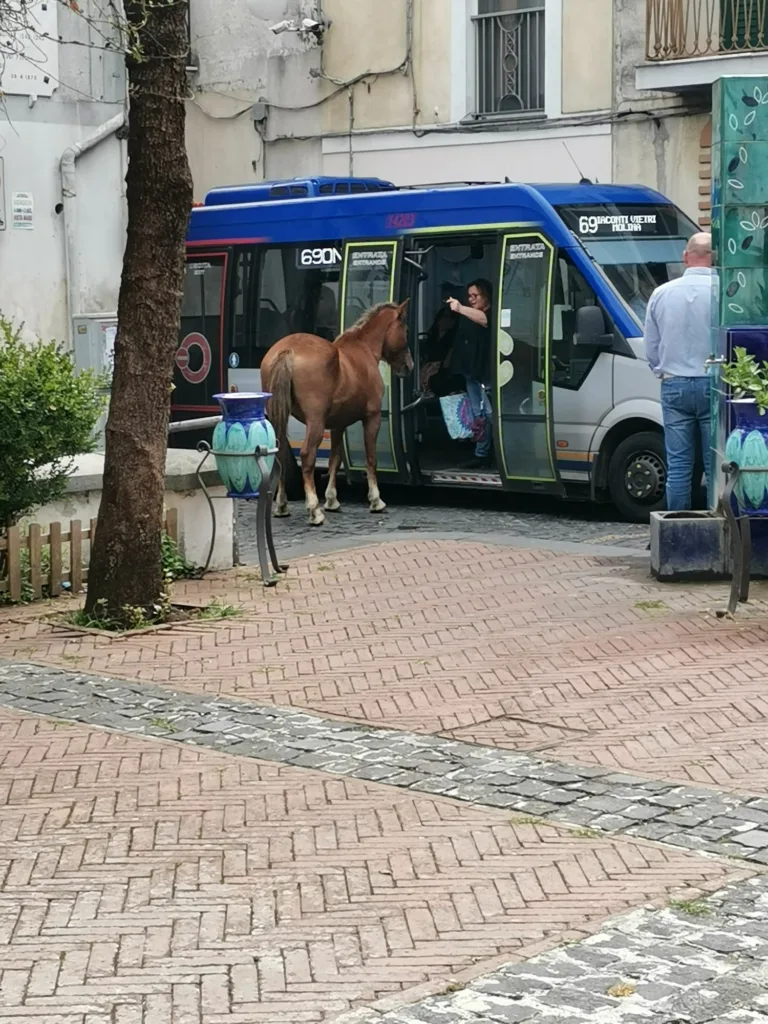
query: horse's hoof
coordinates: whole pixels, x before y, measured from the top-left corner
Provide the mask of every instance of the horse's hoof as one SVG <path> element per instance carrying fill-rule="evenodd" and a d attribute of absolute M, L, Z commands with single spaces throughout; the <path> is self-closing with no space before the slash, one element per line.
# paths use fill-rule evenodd
<path fill-rule="evenodd" d="M 309 513 L 309 525 L 314 526 L 319 526 L 323 525 L 325 521 L 325 516 L 319 507 Z"/>
<path fill-rule="evenodd" d="M 381 499 L 377 499 L 377 501 L 370 504 L 369 509 L 372 514 L 380 513 L 386 510 L 387 506 Z"/>
<path fill-rule="evenodd" d="M 281 508 L 275 507 L 273 511 L 273 516 L 276 518 L 285 518 L 290 516 L 290 511 L 287 507 Z"/>
<path fill-rule="evenodd" d="M 324 505 L 325 510 L 331 512 L 339 512 L 341 509 L 341 505 L 337 498 L 331 503 L 327 500 Z"/>

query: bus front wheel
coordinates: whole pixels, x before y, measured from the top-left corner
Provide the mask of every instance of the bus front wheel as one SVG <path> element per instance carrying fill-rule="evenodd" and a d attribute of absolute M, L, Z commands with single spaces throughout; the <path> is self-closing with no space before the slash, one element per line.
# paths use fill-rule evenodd
<path fill-rule="evenodd" d="M 608 482 L 611 499 L 624 519 L 631 522 L 648 522 L 651 512 L 663 510 L 665 506 L 666 464 L 664 445 L 662 435 L 652 431 L 634 434 L 620 442 L 613 453 L 609 467 Z"/>

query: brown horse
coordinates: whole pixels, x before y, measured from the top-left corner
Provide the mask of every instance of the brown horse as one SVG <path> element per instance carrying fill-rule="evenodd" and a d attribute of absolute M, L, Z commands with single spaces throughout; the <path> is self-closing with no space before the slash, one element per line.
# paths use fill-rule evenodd
<path fill-rule="evenodd" d="M 275 505 L 275 516 L 289 515 L 285 486 L 285 473 L 288 460 L 293 458 L 288 440 L 288 422 L 291 415 L 306 425 L 306 435 L 301 451 L 302 472 L 309 523 L 318 526 L 325 521 L 314 483 L 316 456 L 326 428 L 331 429 L 331 447 L 328 484 L 325 497 L 325 510 L 340 510 L 335 480 L 341 464 L 344 430 L 362 420 L 365 446 L 370 512 L 382 512 L 386 507 L 380 496 L 376 476 L 376 441 L 380 426 L 384 384 L 379 367 L 380 361 L 385 360 L 399 377 L 413 370 L 413 360 L 408 348 L 406 318 L 408 299 L 403 304 L 382 303 L 367 311 L 355 324 L 332 343 L 310 334 L 292 334 L 273 346 L 264 358 L 261 368 L 262 388 L 273 395 L 269 404 L 269 416 L 277 435 L 282 469 Z"/>

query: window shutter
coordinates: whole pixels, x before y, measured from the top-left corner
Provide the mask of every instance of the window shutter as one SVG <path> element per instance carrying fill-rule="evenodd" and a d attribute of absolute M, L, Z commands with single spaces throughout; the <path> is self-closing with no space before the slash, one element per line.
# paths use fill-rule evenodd
<path fill-rule="evenodd" d="M 768 45 L 768 0 L 720 0 L 721 48 L 723 52 L 761 49 Z"/>

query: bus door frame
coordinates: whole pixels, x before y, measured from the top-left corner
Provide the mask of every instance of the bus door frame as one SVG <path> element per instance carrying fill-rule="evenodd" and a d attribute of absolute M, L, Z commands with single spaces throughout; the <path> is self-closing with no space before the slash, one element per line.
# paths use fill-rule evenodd
<path fill-rule="evenodd" d="M 415 248 L 420 236 L 409 235 L 405 237 L 401 258 L 400 300 L 410 299 L 408 314 L 408 325 L 409 345 L 414 362 L 414 372 L 401 381 L 401 407 L 400 418 L 402 442 L 407 454 L 411 472 L 411 482 L 415 484 L 427 484 L 430 478 L 423 475 L 420 468 L 417 437 L 418 433 L 418 417 L 415 410 L 423 403 L 420 394 L 421 343 L 419 337 L 419 285 L 427 276 L 417 261 L 418 255 L 426 255 L 433 247 L 433 243 L 422 249 Z"/>
<path fill-rule="evenodd" d="M 382 362 L 380 366 L 385 385 L 385 396 L 388 400 L 387 416 L 383 415 L 377 443 L 377 459 L 376 472 L 380 483 L 411 483 L 411 470 L 406 454 L 402 429 L 402 407 L 403 381 L 393 375 L 390 367 Z M 402 255 L 404 246 L 403 239 L 391 237 L 345 240 L 343 244 L 343 260 L 340 284 L 340 335 L 352 325 L 346 322 L 346 304 L 351 253 L 357 250 L 372 249 L 387 249 L 392 251 L 388 301 L 395 303 L 400 292 Z M 352 484 L 366 481 L 366 471 L 364 456 L 356 458 L 355 451 L 363 452 L 362 423 L 357 423 L 344 432 L 343 454 L 345 476 Z M 386 429 L 389 435 L 388 449 L 394 468 L 382 464 L 380 458 L 382 433 Z M 350 442 L 355 443 L 355 449 L 351 449 Z"/>
<path fill-rule="evenodd" d="M 220 299 L 219 330 L 218 344 L 219 352 L 218 367 L 212 365 L 206 380 L 211 373 L 219 373 L 219 385 L 215 390 L 220 393 L 227 388 L 226 358 L 225 349 L 230 323 L 230 305 L 229 298 L 231 291 L 230 277 L 233 267 L 232 248 L 228 246 L 220 248 L 187 247 L 185 255 L 185 278 L 189 264 L 199 261 L 210 260 L 223 260 L 222 287 Z M 176 404 L 171 396 L 171 418 L 176 413 L 182 413 L 182 419 L 190 418 L 193 414 L 198 416 L 208 413 L 221 413 L 218 405 L 204 405 Z M 175 359 L 184 340 L 179 331 L 179 343 L 174 353 L 174 375 L 176 370 Z"/>
<path fill-rule="evenodd" d="M 498 262 L 507 225 L 489 224 L 468 224 L 455 226 L 435 226 L 410 230 L 406 236 L 402 260 L 404 266 L 402 278 L 405 287 L 415 290 L 421 282 L 418 272 L 423 269 L 414 257 L 428 254 L 434 247 L 464 236 L 481 236 L 487 245 L 493 245 L 494 257 Z M 412 349 L 415 365 L 411 388 L 408 380 L 403 381 L 405 400 L 403 404 L 406 410 L 402 415 L 402 433 L 409 455 L 414 483 L 429 485 L 431 481 L 431 472 L 423 473 L 419 462 L 418 421 L 416 410 L 424 404 L 420 396 L 421 348 L 418 317 L 420 311 L 417 297 L 411 292 L 411 304 L 409 312 L 409 337 L 413 339 Z M 494 306 L 495 306 L 496 283 L 494 282 Z M 425 242 L 427 248 L 416 248 Z M 439 402 L 434 398 L 427 401 Z M 409 389 L 413 394 L 408 397 Z"/>
<path fill-rule="evenodd" d="M 547 236 L 541 225 L 527 223 L 502 226 L 499 234 L 500 256 L 499 271 L 495 283 L 495 340 L 492 344 L 492 391 L 491 400 L 495 453 L 503 489 L 520 493 L 535 493 L 563 497 L 566 492 L 557 465 L 554 430 L 554 398 L 552 378 L 553 287 L 557 247 Z M 505 363 L 513 363 L 514 353 L 507 352 L 509 333 L 514 327 L 514 309 L 505 308 L 504 284 L 508 245 L 516 240 L 543 246 L 543 259 L 548 263 L 546 283 L 546 311 L 543 319 L 544 381 L 539 383 L 533 378 L 529 384 L 530 395 L 521 405 L 538 400 L 544 404 L 544 414 L 514 414 L 505 409 L 502 400 L 502 389 L 514 381 L 512 374 L 502 381 Z M 528 455 L 543 443 L 546 448 L 547 476 L 538 476 L 525 471 L 525 447 L 514 442 L 514 426 L 516 422 L 522 427 L 538 422 L 546 427 L 541 437 L 528 446 Z M 517 453 L 518 465 L 513 464 Z M 510 443 L 505 445 L 505 434 Z M 505 325 L 511 314 L 511 322 Z"/>

